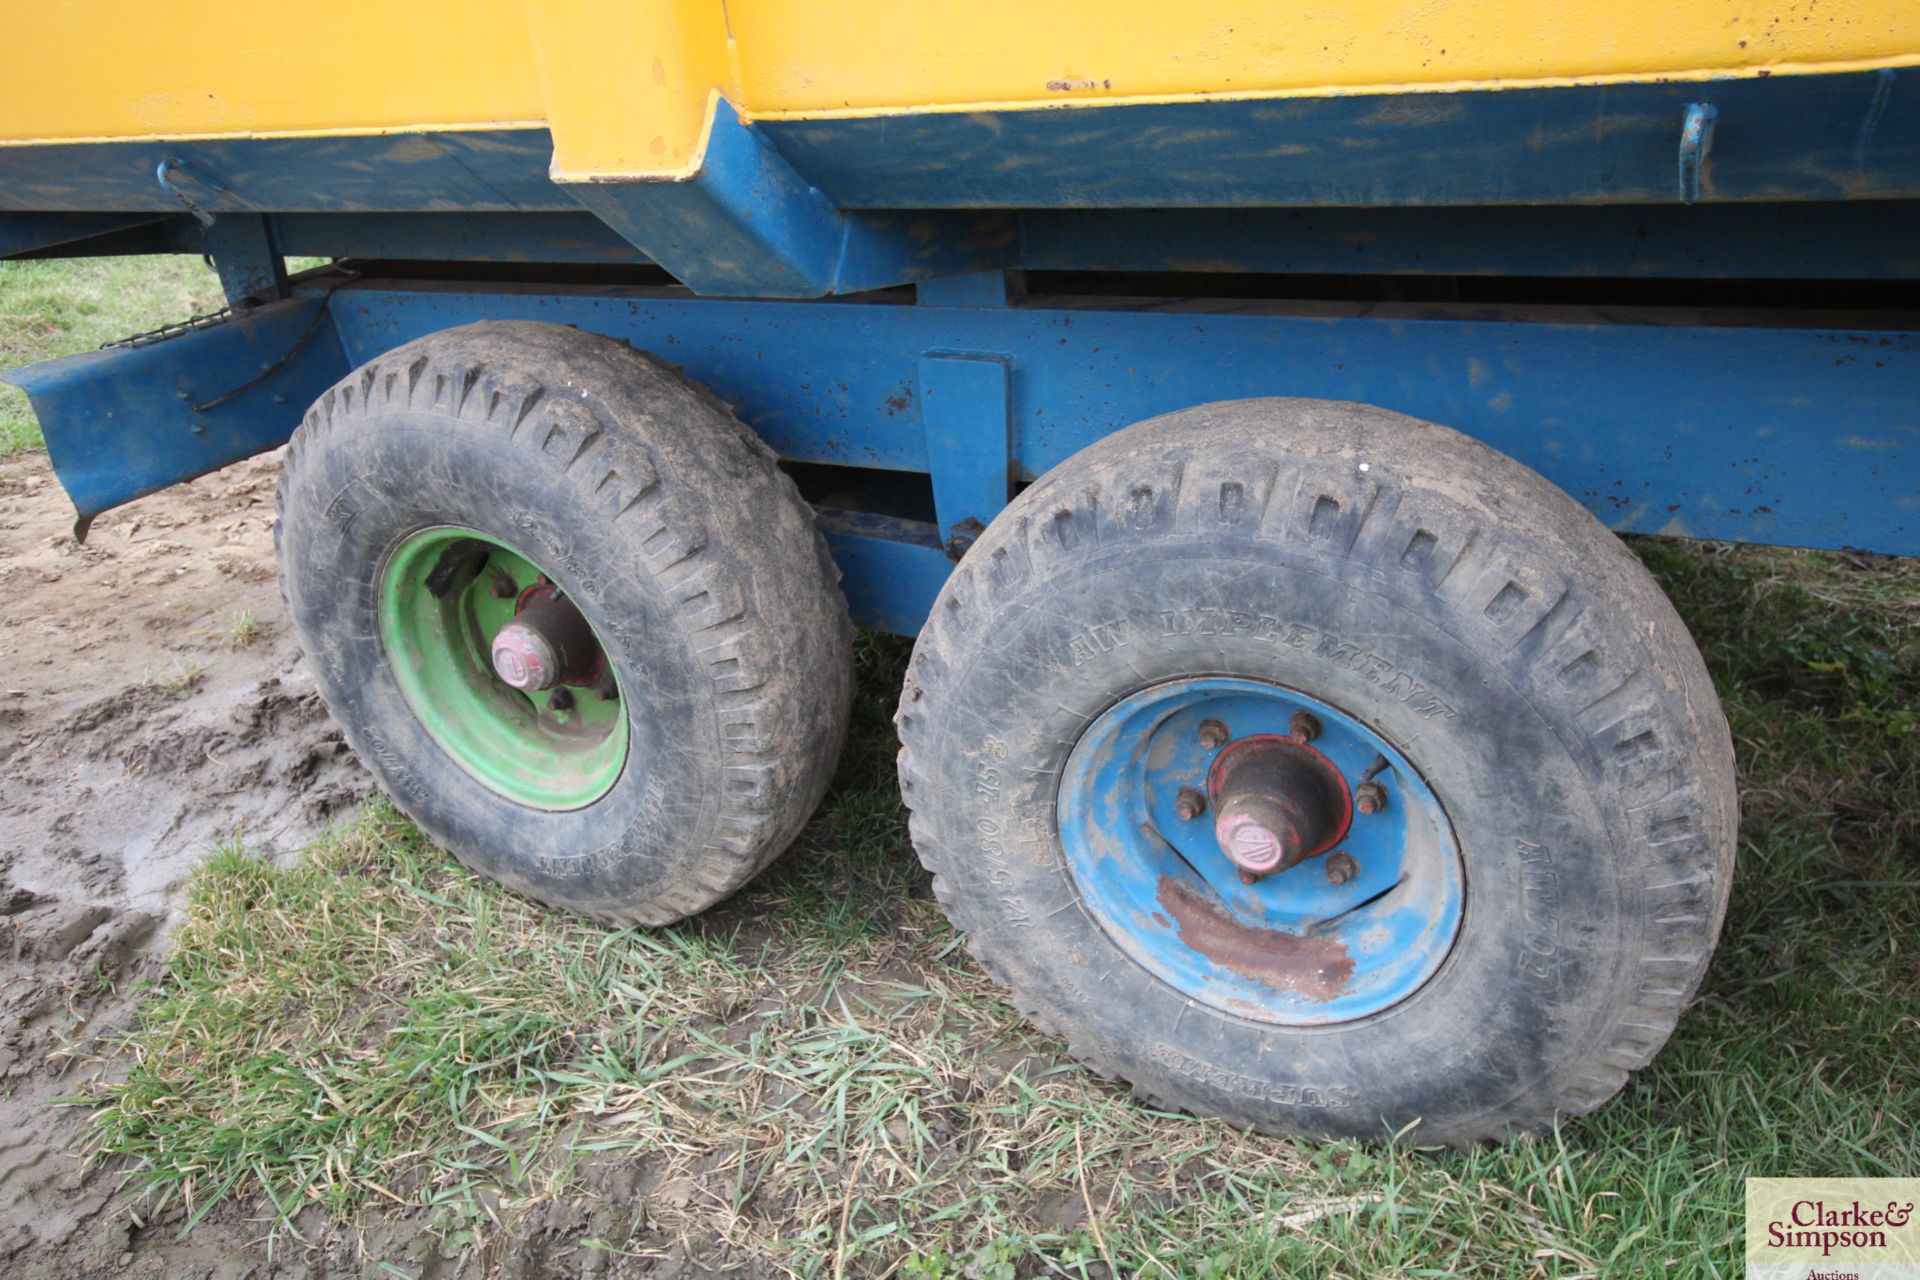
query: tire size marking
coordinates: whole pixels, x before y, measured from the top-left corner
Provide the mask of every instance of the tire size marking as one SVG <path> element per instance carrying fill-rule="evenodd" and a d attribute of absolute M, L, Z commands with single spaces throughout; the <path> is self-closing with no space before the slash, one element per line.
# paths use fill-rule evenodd
<path fill-rule="evenodd" d="M 1228 1070 L 1216 1064 L 1195 1059 L 1167 1045 L 1156 1044 L 1149 1047 L 1146 1056 L 1154 1065 L 1171 1074 L 1189 1079 L 1209 1088 L 1249 1098 L 1268 1105 L 1330 1109 L 1346 1109 L 1354 1105 L 1355 1093 L 1346 1086 L 1322 1086 L 1270 1082 Z"/>
<path fill-rule="evenodd" d="M 999 821 L 989 816 L 976 819 L 975 828 L 978 838 L 976 846 L 980 864 L 997 893 L 1005 922 L 1017 928 L 1030 929 L 1034 927 L 1032 915 L 1019 896 L 1015 878 L 1005 859 L 1006 850 L 1001 838 L 1003 830 Z"/>
<path fill-rule="evenodd" d="M 1370 684 L 1406 704 L 1425 719 L 1457 719 L 1458 712 L 1425 683 L 1392 662 L 1358 644 L 1332 633 L 1303 623 L 1284 621 L 1274 617 L 1208 606 L 1197 606 L 1159 612 L 1162 638 L 1193 634 L 1243 636 L 1309 653 L 1355 673 Z"/>
<path fill-rule="evenodd" d="M 1513 849 L 1521 864 L 1520 928 L 1517 967 L 1523 973 L 1544 980 L 1551 976 L 1551 963 L 1558 954 L 1558 921 L 1561 895 L 1559 878 L 1550 853 L 1544 846 L 1516 837 Z"/>

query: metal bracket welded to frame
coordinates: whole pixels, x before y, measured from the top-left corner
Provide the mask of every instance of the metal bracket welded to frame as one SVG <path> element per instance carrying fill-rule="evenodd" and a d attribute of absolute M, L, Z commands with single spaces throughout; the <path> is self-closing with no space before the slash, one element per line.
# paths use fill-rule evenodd
<path fill-rule="evenodd" d="M 930 352 L 918 360 L 918 379 L 922 421 L 940 536 L 950 558 L 957 561 L 985 527 L 1009 502 L 1012 452 L 1009 366 L 1004 355 Z"/>

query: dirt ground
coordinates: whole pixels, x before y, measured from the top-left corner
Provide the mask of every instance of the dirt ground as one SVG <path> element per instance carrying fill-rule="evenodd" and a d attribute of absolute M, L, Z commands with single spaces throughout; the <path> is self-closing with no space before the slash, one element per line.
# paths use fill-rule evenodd
<path fill-rule="evenodd" d="M 55 1105 L 92 1072 L 112 1069 L 84 1049 L 131 1015 L 130 985 L 154 971 L 187 871 L 215 843 L 236 838 L 263 855 L 288 856 L 371 789 L 320 702 L 282 612 L 271 546 L 276 454 L 147 498 L 100 519 L 83 546 L 71 537 L 72 510 L 41 452 L 0 461 L 0 926 L 0 1272 L 16 1277 L 358 1275 L 356 1260 L 280 1246 L 281 1261 L 266 1263 L 267 1223 L 210 1220 L 178 1244 L 179 1214 L 141 1228 L 117 1200 L 115 1171 L 82 1166 L 85 1109 Z"/>

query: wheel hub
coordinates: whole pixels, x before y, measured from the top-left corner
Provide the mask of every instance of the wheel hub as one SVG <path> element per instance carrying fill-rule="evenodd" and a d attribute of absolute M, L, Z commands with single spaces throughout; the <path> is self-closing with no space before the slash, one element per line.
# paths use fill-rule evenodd
<path fill-rule="evenodd" d="M 1321 752 L 1292 738 L 1265 734 L 1233 740 L 1216 758 L 1208 776 L 1207 788 L 1215 815 L 1214 833 L 1222 851 L 1243 872 L 1257 877 L 1283 871 L 1331 848 L 1346 832 L 1353 816 L 1349 787 L 1337 768 Z"/>
<path fill-rule="evenodd" d="M 521 596 L 516 616 L 496 633 L 490 652 L 493 668 L 503 682 L 521 691 L 546 690 L 563 684 L 582 685 L 594 683 L 606 662 L 589 624 L 577 608 L 551 583 L 537 583 Z"/>
<path fill-rule="evenodd" d="M 1230 677 L 1197 677 L 1166 682 L 1138 691 L 1094 719 L 1070 752 L 1058 786 L 1056 814 L 1063 853 L 1085 908 L 1124 952 L 1193 1000 L 1241 1017 L 1285 1025 L 1320 1025 L 1367 1017 L 1408 997 L 1433 977 L 1451 949 L 1464 913 L 1465 876 L 1456 842 L 1441 804 L 1405 756 L 1363 722 L 1328 703 L 1266 682 Z"/>
<path fill-rule="evenodd" d="M 582 808 L 605 795 L 621 775 L 629 753 L 629 732 L 617 681 L 592 625 L 544 570 L 509 544 L 475 530 L 442 525 L 410 535 L 394 549 L 382 571 L 378 620 L 388 670 L 420 724 L 453 761 L 486 787 L 522 805 L 554 811 Z"/>

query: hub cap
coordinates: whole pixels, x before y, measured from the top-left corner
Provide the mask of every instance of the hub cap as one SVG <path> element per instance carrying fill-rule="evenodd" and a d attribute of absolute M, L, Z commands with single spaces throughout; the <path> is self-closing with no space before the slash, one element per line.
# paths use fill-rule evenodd
<path fill-rule="evenodd" d="M 1091 723 L 1069 756 L 1060 784 L 1056 813 L 1063 847 L 1082 901 L 1108 934 L 1138 962 L 1198 1002 L 1244 1017 L 1291 1026 L 1344 1022 L 1378 1013 L 1414 993 L 1440 968 L 1458 932 L 1464 906 L 1465 876 L 1450 826 L 1435 796 L 1405 758 L 1369 728 L 1328 704 L 1261 681 L 1203 676 L 1155 685 L 1116 704 Z M 1355 806 L 1356 790 L 1366 795 L 1369 812 Z"/>
<path fill-rule="evenodd" d="M 517 803 L 548 810 L 578 809 L 602 797 L 619 777 L 628 753 L 628 727 L 617 687 L 591 625 L 534 563 L 505 543 L 468 529 L 442 527 L 413 534 L 393 552 L 380 578 L 379 627 L 388 662 L 407 702 L 434 741 L 479 782 Z"/>

